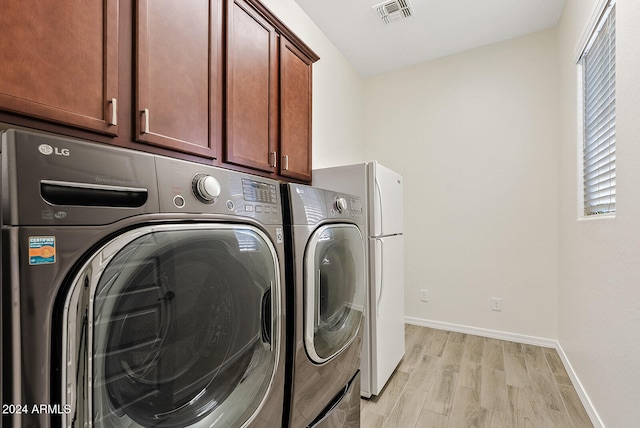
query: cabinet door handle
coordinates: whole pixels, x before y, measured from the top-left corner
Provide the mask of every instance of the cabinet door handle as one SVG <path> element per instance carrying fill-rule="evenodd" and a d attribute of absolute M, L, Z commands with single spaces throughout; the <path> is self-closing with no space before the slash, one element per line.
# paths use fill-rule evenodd
<path fill-rule="evenodd" d="M 149 109 L 144 109 L 142 113 L 143 113 L 143 126 L 142 133 L 144 134 L 148 134 L 149 132 Z"/>
<path fill-rule="evenodd" d="M 113 126 L 117 126 L 117 99 L 115 98 L 111 98 L 110 102 L 112 107 L 111 112 L 111 119 L 109 123 Z"/>
<path fill-rule="evenodd" d="M 274 151 L 270 153 L 271 157 L 270 162 L 270 166 L 274 168 L 276 167 L 277 163 L 277 153 Z"/>
<path fill-rule="evenodd" d="M 288 155 L 284 155 L 283 158 L 283 170 L 285 170 L 285 171 L 289 170 L 289 159 Z"/>

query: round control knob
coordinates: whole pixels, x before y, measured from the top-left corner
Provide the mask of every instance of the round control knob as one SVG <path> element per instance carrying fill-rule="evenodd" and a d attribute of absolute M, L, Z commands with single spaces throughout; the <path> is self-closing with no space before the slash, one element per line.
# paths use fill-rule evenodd
<path fill-rule="evenodd" d="M 336 197 L 335 206 L 336 208 L 339 213 L 342 213 L 347 210 L 348 207 L 346 199 L 342 197 L 338 197 L 337 199 Z"/>
<path fill-rule="evenodd" d="M 193 190 L 196 197 L 203 202 L 208 203 L 214 203 L 217 198 L 221 192 L 221 187 L 219 182 L 213 177 L 209 175 L 204 174 L 200 174 L 194 177 L 193 184 Z"/>

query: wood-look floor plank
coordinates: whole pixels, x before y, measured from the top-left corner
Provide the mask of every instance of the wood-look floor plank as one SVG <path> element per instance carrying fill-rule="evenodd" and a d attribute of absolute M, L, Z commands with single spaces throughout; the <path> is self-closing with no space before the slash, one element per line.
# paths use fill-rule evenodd
<path fill-rule="evenodd" d="M 417 421 L 415 427 L 418 428 L 445 428 L 449 427 L 449 417 L 423 408 Z M 362 428 L 367 428 L 369 427 L 362 426 Z"/>
<path fill-rule="evenodd" d="M 450 427 L 480 428 L 484 428 L 487 424 L 490 417 L 490 411 L 477 404 L 469 402 L 462 402 L 453 408 L 450 418 Z"/>
<path fill-rule="evenodd" d="M 521 356 L 525 355 L 523 353 L 522 344 L 514 342 L 508 341 L 504 341 L 504 352 L 507 353 L 515 355 Z"/>
<path fill-rule="evenodd" d="M 468 388 L 473 391 L 473 399 L 476 404 L 480 404 L 480 396 L 482 380 L 482 367 L 484 348 L 484 338 L 473 335 L 468 335 L 465 341 L 465 346 L 460 368 L 460 372 L 458 380 L 460 386 Z"/>
<path fill-rule="evenodd" d="M 530 387 L 531 385 L 527 368 L 526 362 L 524 357 L 513 354 L 505 353 L 504 356 L 505 365 L 506 383 L 508 385 L 519 387 Z"/>
<path fill-rule="evenodd" d="M 369 400 L 361 400 L 361 428 L 383 428 L 387 417 L 376 412 L 374 406 L 368 406 Z"/>
<path fill-rule="evenodd" d="M 441 359 L 440 367 L 443 369 L 449 369 L 459 373 L 460 367 L 464 351 L 464 344 L 462 343 L 449 341 L 446 345 L 443 353 Z"/>
<path fill-rule="evenodd" d="M 458 381 L 460 386 L 468 388 L 474 392 L 474 400 L 476 403 L 480 403 L 480 394 L 482 382 L 482 355 L 470 354 L 465 353 L 462 359 Z"/>
<path fill-rule="evenodd" d="M 484 408 L 501 412 L 508 412 L 508 399 L 506 385 L 506 376 L 504 371 L 492 369 L 493 368 L 483 367 L 482 376 L 482 381 L 480 399 L 481 397 L 480 403 Z"/>
<path fill-rule="evenodd" d="M 499 370 L 504 371 L 504 351 L 502 343 L 500 341 L 493 339 L 485 339 L 483 351 L 483 366 L 490 369 Z"/>
<path fill-rule="evenodd" d="M 565 385 L 572 386 L 571 380 L 563 364 L 561 359 L 556 350 L 552 349 L 548 349 L 550 350 L 545 350 L 544 354 L 557 383 L 560 385 Z"/>
<path fill-rule="evenodd" d="M 428 393 L 424 406 L 427 409 L 444 415 L 448 415 L 452 405 L 458 377 L 458 373 L 450 369 L 439 369 L 435 375 L 435 380 L 430 391 Z"/>
<path fill-rule="evenodd" d="M 573 423 L 576 428 L 589 428 L 593 426 L 587 413 L 574 387 L 570 385 L 558 385 L 562 399 L 569 415 Z"/>
<path fill-rule="evenodd" d="M 507 387 L 509 401 L 509 405 L 511 425 L 514 428 L 539 428 L 540 424 L 538 416 L 537 416 L 539 412 L 533 406 L 531 397 L 532 391 L 527 388 L 522 388 L 511 386 Z"/>
<path fill-rule="evenodd" d="M 418 331 L 422 330 L 422 327 L 416 325 L 410 324 L 405 324 L 404 335 L 405 333 L 405 344 L 411 344 L 411 345 L 415 344 L 415 337 L 418 332 Z"/>
<path fill-rule="evenodd" d="M 489 417 L 489 411 L 481 406 L 476 396 L 476 391 L 462 386 L 458 386 L 450 415 L 450 426 L 455 427 L 459 426 L 470 427 L 484 427 Z"/>
<path fill-rule="evenodd" d="M 512 428 L 509 421 L 509 417 L 508 413 L 495 411 L 489 411 L 488 416 L 487 425 L 486 423 L 486 428 Z"/>
<path fill-rule="evenodd" d="M 432 342 L 432 338 L 435 333 L 435 329 L 413 326 L 419 329 L 405 329 L 405 355 L 396 370 L 408 373 L 412 372 L 415 366 L 420 364 L 420 359 L 425 353 L 427 346 Z"/>
<path fill-rule="evenodd" d="M 426 355 L 422 355 L 419 363 L 410 374 L 408 382 L 406 386 L 409 387 L 418 389 L 422 391 L 428 391 L 432 389 L 432 386 L 435 381 L 434 373 L 438 370 L 440 364 L 440 360 L 439 358 Z"/>
<path fill-rule="evenodd" d="M 449 336 L 449 332 L 441 330 L 435 330 L 430 341 L 427 345 L 425 352 L 428 355 L 439 357 L 441 357 L 443 353 Z"/>
<path fill-rule="evenodd" d="M 419 418 L 425 401 L 426 401 L 428 393 L 412 388 L 406 388 L 398 400 L 396 405 L 386 421 L 385 428 L 403 428 L 415 426 Z"/>
<path fill-rule="evenodd" d="M 421 327 L 414 336 L 415 342 L 422 345 L 427 346 L 432 342 L 435 335 L 438 330 L 426 327 Z"/>
<path fill-rule="evenodd" d="M 396 371 L 392 376 L 383 390 L 380 395 L 372 397 L 368 402 L 375 404 L 376 412 L 387 417 L 390 415 L 398 400 L 404 390 L 409 378 L 409 374 Z"/>
<path fill-rule="evenodd" d="M 537 426 L 543 428 L 572 428 L 573 425 L 569 417 L 568 413 L 553 409 L 549 407 L 547 397 L 543 394 L 538 392 L 533 389 L 526 389 L 529 397 L 529 402 L 536 416 Z"/>
<path fill-rule="evenodd" d="M 483 355 L 484 345 L 484 338 L 480 336 L 472 335 L 467 335 L 465 342 L 465 354 L 481 356 Z"/>
<path fill-rule="evenodd" d="M 523 346 L 523 350 L 527 364 L 529 367 L 540 370 L 550 370 L 549 366 L 546 359 L 542 348 L 536 346 L 525 344 Z"/>
<path fill-rule="evenodd" d="M 418 362 L 424 352 L 425 346 L 423 345 L 415 344 L 411 347 L 407 346 L 406 349 L 405 354 L 400 363 L 397 369 L 398 370 L 406 373 L 410 373 Z"/>
<path fill-rule="evenodd" d="M 408 325 L 405 329 L 406 356 L 379 397 L 361 401 L 361 428 L 473 428 L 592 428 L 589 417 L 572 385 L 560 358 L 555 350 L 489 338 Z"/>
<path fill-rule="evenodd" d="M 544 401 L 544 402 L 549 409 L 562 412 L 567 412 L 563 402 L 558 388 L 550 371 L 531 369 L 529 371 L 533 388 Z"/>
<path fill-rule="evenodd" d="M 535 408 L 539 423 L 539 426 L 543 428 L 572 428 L 573 425 L 569 416 L 566 412 L 555 410 L 548 407 L 544 398 L 539 394 L 532 394 L 532 404 Z M 574 427 L 577 428 L 583 428 L 581 427 Z"/>
<path fill-rule="evenodd" d="M 454 332 L 450 332 L 449 338 L 448 341 L 450 343 L 455 343 L 464 344 L 466 340 L 467 335 L 464 333 Z"/>

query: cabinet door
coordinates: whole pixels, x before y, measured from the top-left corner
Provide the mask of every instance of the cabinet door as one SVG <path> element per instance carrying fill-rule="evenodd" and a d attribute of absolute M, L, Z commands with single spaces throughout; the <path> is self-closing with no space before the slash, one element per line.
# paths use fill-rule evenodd
<path fill-rule="evenodd" d="M 280 150 L 281 156 L 280 175 L 291 178 L 307 181 L 311 181 L 311 104 L 312 82 L 312 61 L 284 37 L 281 37 L 280 50 L 280 92 L 281 96 L 280 125 L 281 133 Z"/>
<path fill-rule="evenodd" d="M 222 33 L 222 0 L 138 0 L 137 21 L 137 83 L 136 104 L 137 108 L 136 125 L 138 140 L 173 149 L 212 158 L 216 158 L 216 145 L 221 135 L 221 95 L 222 75 L 221 71 Z"/>
<path fill-rule="evenodd" d="M 277 45 L 275 28 L 257 12 L 243 0 L 229 0 L 228 7 L 227 36 L 227 122 L 226 161 L 264 171 L 275 172 L 278 119 L 278 92 Z"/>
<path fill-rule="evenodd" d="M 40 1 L 0 0 L 0 49 L 3 59 L 0 69 L 0 109 L 109 134 L 117 136 L 118 48 L 118 2 L 110 0 L 97 1 L 75 0 Z"/>

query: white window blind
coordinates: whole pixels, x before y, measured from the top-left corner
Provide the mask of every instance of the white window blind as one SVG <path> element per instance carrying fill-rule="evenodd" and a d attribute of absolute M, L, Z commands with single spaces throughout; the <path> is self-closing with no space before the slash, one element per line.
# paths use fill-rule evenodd
<path fill-rule="evenodd" d="M 615 143 L 616 138 L 615 123 L 616 119 L 615 104 L 615 1 L 611 1 L 606 9 L 580 58 L 583 73 L 584 129 L 583 163 L 584 211 L 585 215 L 614 213 L 616 200 L 616 162 Z"/>

